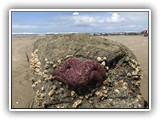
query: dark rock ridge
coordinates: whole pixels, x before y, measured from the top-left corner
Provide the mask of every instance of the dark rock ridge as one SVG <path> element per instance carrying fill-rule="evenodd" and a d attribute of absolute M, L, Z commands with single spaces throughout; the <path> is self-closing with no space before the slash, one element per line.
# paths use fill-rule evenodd
<path fill-rule="evenodd" d="M 107 108 L 146 108 L 147 105 L 140 92 L 140 83 L 142 78 L 141 69 L 139 64 L 134 54 L 127 47 L 122 44 L 115 42 L 99 37 L 97 37 L 85 34 L 68 34 L 66 35 L 62 34 L 60 35 L 50 35 L 45 38 L 37 40 L 34 45 L 33 52 L 31 53 L 30 64 L 31 71 L 29 73 L 31 77 L 32 85 L 35 95 L 34 102 L 32 107 L 35 108 Z M 75 57 L 81 60 L 86 60 L 88 59 L 96 61 L 103 66 L 106 72 L 106 77 L 101 85 L 97 87 L 89 87 L 93 85 L 88 85 L 87 92 L 86 92 L 85 88 L 80 88 L 83 86 L 76 86 L 76 89 L 53 78 L 52 73 L 55 69 L 59 67 L 68 57 Z M 81 94 L 78 93 L 77 89 L 79 89 Z"/>

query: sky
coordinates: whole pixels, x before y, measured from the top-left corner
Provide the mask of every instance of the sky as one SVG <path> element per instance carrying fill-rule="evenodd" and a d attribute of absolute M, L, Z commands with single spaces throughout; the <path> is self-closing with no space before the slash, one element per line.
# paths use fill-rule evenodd
<path fill-rule="evenodd" d="M 75 12 L 77 11 L 69 12 L 25 12 L 15 11 L 13 12 L 12 13 L 12 33 L 66 33 L 70 32 L 83 33 L 104 32 L 138 32 L 149 29 L 148 28 L 148 12 L 96 12 Z"/>

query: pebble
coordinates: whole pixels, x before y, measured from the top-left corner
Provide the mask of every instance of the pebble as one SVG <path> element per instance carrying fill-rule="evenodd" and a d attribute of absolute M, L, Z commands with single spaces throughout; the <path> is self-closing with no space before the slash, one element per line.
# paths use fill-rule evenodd
<path fill-rule="evenodd" d="M 44 78 L 48 78 L 48 75 L 46 74 L 43 75 Z"/>
<path fill-rule="evenodd" d="M 49 72 L 46 70 L 43 71 L 44 75 L 45 74 Z"/>
<path fill-rule="evenodd" d="M 53 65 L 53 62 L 50 62 L 50 65 Z"/>
<path fill-rule="evenodd" d="M 127 86 L 123 86 L 123 89 L 127 90 L 129 88 Z"/>
<path fill-rule="evenodd" d="M 82 100 L 76 100 L 72 106 L 72 108 L 77 108 L 82 102 Z"/>
<path fill-rule="evenodd" d="M 103 60 L 107 60 L 107 58 L 105 57 L 103 57 Z"/>
<path fill-rule="evenodd" d="M 49 61 L 47 60 L 49 59 L 45 58 L 45 62 Z"/>
<path fill-rule="evenodd" d="M 86 94 L 85 97 L 88 101 L 88 98 L 89 100 L 90 94 Z"/>
<path fill-rule="evenodd" d="M 97 61 L 100 62 L 104 61 L 103 60 L 101 57 L 97 57 Z"/>
<path fill-rule="evenodd" d="M 49 95 L 51 97 L 55 92 L 55 90 L 53 89 L 48 93 L 48 97 Z"/>
<path fill-rule="evenodd" d="M 76 94 L 75 91 L 71 91 L 71 96 L 74 97 L 75 97 Z"/>
<path fill-rule="evenodd" d="M 47 66 L 50 62 L 48 61 L 46 61 Z"/>
<path fill-rule="evenodd" d="M 108 65 L 107 67 L 105 67 L 106 70 L 110 70 L 109 69 Z"/>
<path fill-rule="evenodd" d="M 60 64 L 62 61 L 60 58 L 57 62 Z"/>
<path fill-rule="evenodd" d="M 103 83 L 105 85 L 109 82 L 106 80 L 104 80 Z"/>
<path fill-rule="evenodd" d="M 44 91 L 45 89 L 43 85 L 41 88 L 41 91 Z"/>
<path fill-rule="evenodd" d="M 101 64 L 103 66 L 105 66 L 106 65 L 104 60 Z"/>
<path fill-rule="evenodd" d="M 63 59 L 66 59 L 73 56 L 74 55 L 68 55 Z"/>
<path fill-rule="evenodd" d="M 128 86 L 128 83 L 124 82 L 123 82 L 122 86 Z"/>
<path fill-rule="evenodd" d="M 34 59 L 35 63 L 38 63 L 40 61 L 38 60 L 40 59 L 36 58 Z"/>
<path fill-rule="evenodd" d="M 127 75 L 128 77 L 132 76 L 131 73 L 127 73 Z"/>
<path fill-rule="evenodd" d="M 31 56 L 34 57 L 34 53 L 31 53 Z"/>
<path fill-rule="evenodd" d="M 36 53 L 38 52 L 38 49 L 37 49 L 33 52 Z"/>
<path fill-rule="evenodd" d="M 54 84 L 52 87 L 53 90 L 56 90 L 57 88 L 56 84 L 55 86 Z"/>
<path fill-rule="evenodd" d="M 53 68 L 56 68 L 58 66 L 55 64 L 54 63 Z"/>
<path fill-rule="evenodd" d="M 106 89 L 105 85 L 104 87 L 103 85 L 102 89 Z"/>
<path fill-rule="evenodd" d="M 37 65 L 40 66 L 41 64 L 40 60 L 38 63 L 37 61 Z"/>
<path fill-rule="evenodd" d="M 78 97 L 82 100 L 83 100 L 84 96 L 82 96 Z"/>
<path fill-rule="evenodd" d="M 31 86 L 34 88 L 37 86 L 34 84 Z"/>
<path fill-rule="evenodd" d="M 39 73 L 41 71 L 39 70 L 41 69 L 37 68 L 36 67 L 35 72 Z"/>
<path fill-rule="evenodd" d="M 87 101 L 91 104 L 94 102 L 91 100 Z"/>
<path fill-rule="evenodd" d="M 121 93 L 120 92 L 118 89 L 116 89 L 113 91 L 117 94 Z"/>

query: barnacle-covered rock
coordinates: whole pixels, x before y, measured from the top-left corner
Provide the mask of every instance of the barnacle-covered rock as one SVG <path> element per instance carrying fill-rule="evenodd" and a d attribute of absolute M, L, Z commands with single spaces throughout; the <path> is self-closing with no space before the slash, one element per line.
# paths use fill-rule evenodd
<path fill-rule="evenodd" d="M 106 38 L 97 37 L 85 34 L 68 34 L 64 35 L 63 34 L 59 35 L 50 35 L 45 38 L 38 40 L 35 42 L 33 51 L 31 55 L 30 67 L 32 72 L 31 72 L 30 76 L 35 78 L 32 85 L 35 95 L 33 107 L 36 108 L 96 108 L 146 108 L 147 104 L 141 95 L 140 88 L 140 82 L 142 78 L 142 72 L 137 60 L 134 54 L 127 47 L 122 44 L 105 39 Z M 96 84 L 101 81 L 99 85 L 93 87 L 91 81 L 98 80 Z M 90 75 L 92 71 L 97 71 L 96 76 L 94 73 Z M 92 66 L 93 67 L 87 67 L 88 63 Z M 41 83 L 36 81 L 41 80 Z M 70 69 L 66 69 L 67 66 Z M 87 85 L 87 91 L 85 90 Z M 99 71 L 98 69 L 102 69 Z"/>

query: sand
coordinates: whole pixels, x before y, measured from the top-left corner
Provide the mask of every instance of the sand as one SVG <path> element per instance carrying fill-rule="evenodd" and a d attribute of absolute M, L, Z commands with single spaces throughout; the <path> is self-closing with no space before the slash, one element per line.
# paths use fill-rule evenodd
<path fill-rule="evenodd" d="M 31 82 L 28 77 L 27 79 L 25 76 L 29 67 L 29 64 L 27 60 L 25 52 L 28 46 L 32 46 L 33 44 L 39 37 L 28 37 L 16 38 L 16 37 L 12 39 L 12 108 L 24 108 L 29 107 L 33 98 L 33 90 L 31 86 Z M 130 48 L 133 51 L 141 65 L 143 72 L 143 78 L 141 84 L 141 92 L 144 99 L 148 101 L 148 39 L 147 37 L 139 36 L 107 36 L 105 38 L 123 43 L 124 44 Z"/>
<path fill-rule="evenodd" d="M 23 108 L 28 107 L 28 105 L 33 98 L 33 90 L 31 86 L 31 81 L 27 80 L 29 79 L 25 76 L 29 67 L 29 64 L 27 60 L 25 52 L 26 52 L 27 47 L 32 45 L 37 39 L 38 38 L 29 37 L 25 37 L 27 38 L 13 38 L 12 41 L 12 108 Z"/>

